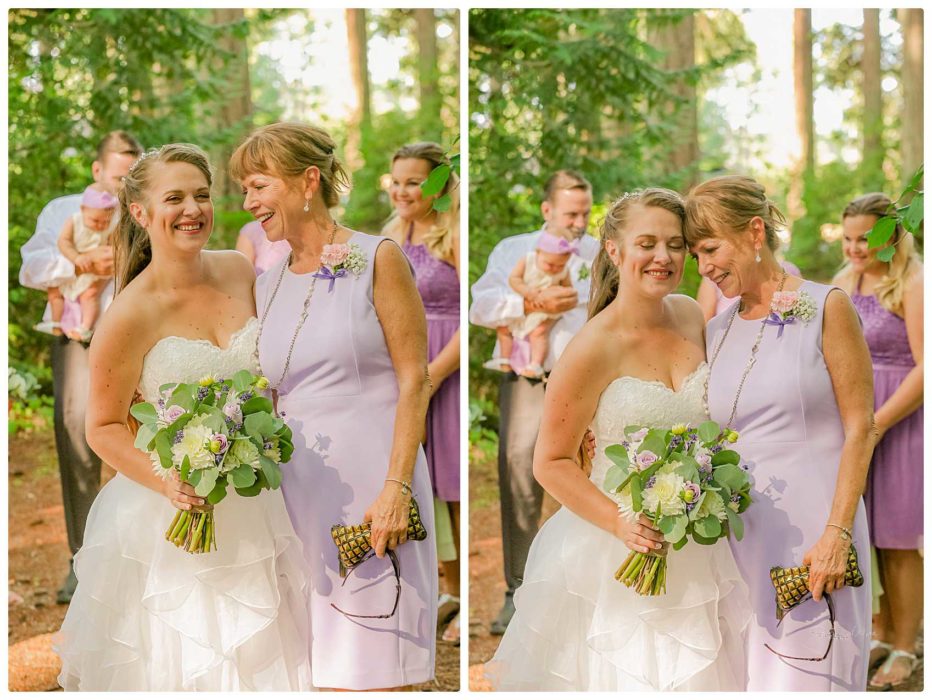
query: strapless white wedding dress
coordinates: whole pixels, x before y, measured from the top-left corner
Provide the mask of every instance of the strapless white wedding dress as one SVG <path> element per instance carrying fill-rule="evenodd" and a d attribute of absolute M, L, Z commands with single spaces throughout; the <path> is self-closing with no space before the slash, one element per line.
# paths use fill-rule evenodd
<path fill-rule="evenodd" d="M 622 541 L 563 507 L 544 524 L 531 546 L 523 582 L 515 595 L 516 612 L 493 659 L 486 664 L 486 674 L 495 690 L 550 691 L 744 691 L 746 678 L 744 634 L 751 615 L 747 591 L 726 540 L 707 547 L 693 543 L 669 553 L 665 595 L 644 598 L 614 579 L 614 573 L 630 552 Z M 622 376 L 609 385 L 600 398 L 593 425 L 597 448 L 590 479 L 601 489 L 611 461 L 603 455 L 606 446 L 622 442 L 625 426 L 636 424 L 661 428 L 688 422 L 695 426 L 708 419 L 701 400 L 708 367 L 704 363 L 674 392 L 661 383 Z"/>
<path fill-rule="evenodd" d="M 280 491 L 266 491 L 250 499 L 231 494 L 216 507 L 217 551 L 206 554 L 189 554 L 165 540 L 165 532 L 176 510 L 166 498 L 118 473 L 99 493 L 88 516 L 83 546 L 73 562 L 79 583 L 54 646 L 63 661 L 59 682 L 65 690 L 98 691 L 170 691 L 311 690 L 306 602 L 307 575 L 301 545 L 294 532 Z M 144 359 L 139 391 L 147 402 L 158 400 L 158 386 L 171 382 L 193 382 L 208 374 L 224 378 L 243 368 L 256 371 L 254 353 L 258 323 L 254 317 L 222 348 L 206 341 L 167 336 L 156 343 Z"/>

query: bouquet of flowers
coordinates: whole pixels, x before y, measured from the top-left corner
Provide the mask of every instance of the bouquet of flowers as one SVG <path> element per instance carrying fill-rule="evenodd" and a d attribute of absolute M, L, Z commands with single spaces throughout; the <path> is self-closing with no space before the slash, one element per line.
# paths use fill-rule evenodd
<path fill-rule="evenodd" d="M 277 489 L 282 481 L 280 464 L 289 461 L 293 452 L 292 431 L 282 420 L 274 415 L 272 402 L 259 393 L 270 386 L 267 379 L 242 369 L 229 380 L 206 376 L 196 384 L 167 384 L 160 387 L 160 397 L 156 404 L 145 402 L 135 404 L 129 412 L 141 423 L 134 443 L 137 448 L 148 453 L 156 473 L 167 479 L 174 471 L 181 480 L 193 486 L 197 495 L 207 500 L 204 506 L 178 511 L 166 533 L 166 539 L 192 553 L 205 553 L 216 548 L 216 526 L 212 507 L 224 499 L 229 485 L 241 496 L 257 496 L 262 489 Z"/>
<path fill-rule="evenodd" d="M 738 439 L 737 433 L 708 420 L 695 428 L 682 424 L 666 429 L 631 426 L 625 428 L 626 439 L 620 444 L 607 447 L 604 453 L 613 463 L 605 476 L 604 489 L 620 496 L 619 511 L 629 516 L 642 513 L 652 520 L 675 550 L 682 548 L 690 536 L 698 544 L 713 544 L 720 538 L 733 534 L 739 541 L 743 536 L 743 525 L 739 516 L 751 503 L 749 477 L 738 453 L 728 447 Z M 665 592 L 666 560 L 664 555 L 632 552 L 617 571 L 614 578 L 642 595 L 659 595 Z"/>

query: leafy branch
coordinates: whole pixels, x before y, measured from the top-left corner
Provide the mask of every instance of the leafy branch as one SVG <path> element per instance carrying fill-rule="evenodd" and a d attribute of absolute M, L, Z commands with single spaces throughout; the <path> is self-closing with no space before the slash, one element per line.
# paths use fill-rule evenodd
<path fill-rule="evenodd" d="M 923 177 L 924 166 L 921 165 L 899 197 L 891 206 L 890 212 L 877 220 L 872 229 L 867 232 L 867 239 L 869 248 L 881 248 L 876 254 L 877 259 L 883 262 L 890 262 L 894 256 L 896 242 L 891 242 L 897 224 L 901 225 L 905 230 L 921 238 L 921 230 L 924 218 L 924 196 L 923 191 L 918 189 Z M 911 196 L 908 204 L 902 203 Z"/>

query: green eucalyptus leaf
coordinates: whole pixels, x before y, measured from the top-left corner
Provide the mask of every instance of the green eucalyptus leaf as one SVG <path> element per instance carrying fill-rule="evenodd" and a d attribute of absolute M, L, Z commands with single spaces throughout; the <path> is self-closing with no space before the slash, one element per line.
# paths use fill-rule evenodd
<path fill-rule="evenodd" d="M 232 385 L 235 390 L 240 393 L 245 391 L 255 382 L 255 376 L 247 370 L 240 370 L 232 376 Z"/>
<path fill-rule="evenodd" d="M 190 412 L 194 410 L 195 401 L 193 394 L 198 389 L 197 385 L 187 384 L 178 384 L 174 390 L 166 405 L 177 405 L 183 408 L 185 411 Z"/>
<path fill-rule="evenodd" d="M 627 476 L 627 471 L 621 467 L 613 464 L 607 471 L 603 485 L 605 492 L 613 493 L 625 480 Z"/>
<path fill-rule="evenodd" d="M 260 455 L 260 463 L 262 468 L 262 472 L 266 478 L 269 488 L 276 489 L 281 485 L 282 475 L 280 467 L 272 460 L 264 455 Z"/>
<path fill-rule="evenodd" d="M 274 408 L 271 400 L 263 396 L 256 396 L 243 403 L 241 409 L 244 416 L 260 412 L 269 414 L 273 413 Z M 276 428 L 270 428 L 271 433 L 278 429 Z"/>
<path fill-rule="evenodd" d="M 711 462 L 713 466 L 718 466 L 729 463 L 736 465 L 740 463 L 740 457 L 738 453 L 732 450 L 723 450 L 713 455 L 712 456 Z"/>
<path fill-rule="evenodd" d="M 711 421 L 706 421 L 699 425 L 697 429 L 697 434 L 700 440 L 704 443 L 711 443 L 716 442 L 722 431 L 718 423 Z"/>
<path fill-rule="evenodd" d="M 743 537 L 744 531 L 743 523 L 740 517 L 729 508 L 726 506 L 726 514 L 730 530 L 736 540 L 740 541 Z"/>
<path fill-rule="evenodd" d="M 712 473 L 713 479 L 718 485 L 726 487 L 730 491 L 736 491 L 740 490 L 747 485 L 748 481 L 746 473 L 737 466 L 730 463 L 728 463 L 714 468 Z"/>
<path fill-rule="evenodd" d="M 613 444 L 605 448 L 604 453 L 615 465 L 626 469 L 630 465 L 630 461 L 627 450 L 619 444 Z"/>
<path fill-rule="evenodd" d="M 251 466 L 247 464 L 242 464 L 229 472 L 228 477 L 233 486 L 237 488 L 246 488 L 253 485 L 258 480 L 255 472 Z"/>
<path fill-rule="evenodd" d="M 217 481 L 214 487 L 208 495 L 207 498 L 208 503 L 215 505 L 222 501 L 227 496 L 227 480 L 224 476 L 220 476 Z"/>
<path fill-rule="evenodd" d="M 244 420 L 244 428 L 248 435 L 257 439 L 261 445 L 265 437 L 274 434 L 272 417 L 266 413 L 259 412 L 247 415 Z"/>
<path fill-rule="evenodd" d="M 156 423 L 158 419 L 157 410 L 153 404 L 146 402 L 133 404 L 130 409 L 130 413 L 136 420 L 145 425 Z"/>
<path fill-rule="evenodd" d="M 149 451 L 150 445 L 159 431 L 155 425 L 149 424 L 142 424 L 138 431 L 133 445 L 138 449 L 145 451 Z"/>
<path fill-rule="evenodd" d="M 173 467 L 173 458 L 171 449 L 172 445 L 172 441 L 168 430 L 161 430 L 156 436 L 154 441 L 156 450 L 159 456 L 161 465 L 165 470 Z"/>
<path fill-rule="evenodd" d="M 198 496 L 205 498 L 209 495 L 215 486 L 219 475 L 219 468 L 215 468 L 197 470 L 191 475 L 199 474 L 198 482 L 195 486 L 195 492 Z"/>
<path fill-rule="evenodd" d="M 701 519 L 694 521 L 693 527 L 694 533 L 704 538 L 714 539 L 719 537 L 722 532 L 721 523 L 716 516 L 711 514 Z"/>

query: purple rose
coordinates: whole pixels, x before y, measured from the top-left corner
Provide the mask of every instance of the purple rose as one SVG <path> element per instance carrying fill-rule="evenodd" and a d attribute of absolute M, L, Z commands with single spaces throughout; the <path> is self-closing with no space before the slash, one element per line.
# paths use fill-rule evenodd
<path fill-rule="evenodd" d="M 639 472 L 645 470 L 658 460 L 658 456 L 649 450 L 645 450 L 637 455 L 636 460 Z"/>
<path fill-rule="evenodd" d="M 687 511 L 692 510 L 698 501 L 701 494 L 701 489 L 698 484 L 691 482 L 687 482 L 684 489 L 683 498 L 686 504 Z"/>
<path fill-rule="evenodd" d="M 223 408 L 224 415 L 235 423 L 240 421 L 242 417 L 241 407 L 237 403 L 231 402 L 227 402 Z"/>
<path fill-rule="evenodd" d="M 694 457 L 699 465 L 699 471 L 705 473 L 709 473 L 712 469 L 712 464 L 711 457 L 706 454 L 701 454 Z"/>
<path fill-rule="evenodd" d="M 214 440 L 220 443 L 220 447 L 219 452 L 221 454 L 227 450 L 229 445 L 227 438 L 223 433 L 217 433 L 212 436 L 212 440 Z"/>
<path fill-rule="evenodd" d="M 165 410 L 163 416 L 166 423 L 171 424 L 184 415 L 185 411 L 181 406 L 176 405 L 172 405 Z"/>

